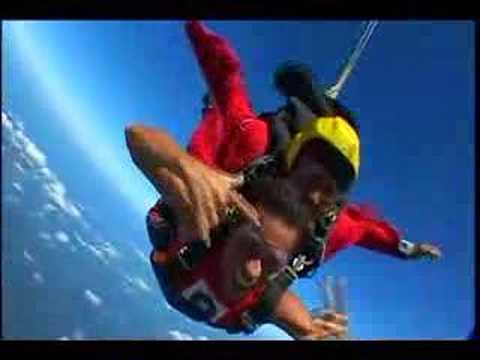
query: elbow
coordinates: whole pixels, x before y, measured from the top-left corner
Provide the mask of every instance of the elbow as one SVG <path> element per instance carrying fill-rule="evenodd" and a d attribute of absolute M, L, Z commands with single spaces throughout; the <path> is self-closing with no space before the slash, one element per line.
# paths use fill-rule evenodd
<path fill-rule="evenodd" d="M 136 150 L 140 148 L 147 142 L 149 137 L 150 129 L 143 125 L 138 123 L 134 123 L 126 126 L 124 131 L 126 144 L 128 149 L 132 154 L 136 152 Z"/>
<path fill-rule="evenodd" d="M 138 159 L 139 153 L 141 152 L 142 146 L 145 142 L 147 130 L 145 127 L 139 124 L 131 124 L 126 126 L 124 130 L 126 145 L 131 156 L 134 162 L 136 163 Z"/>
<path fill-rule="evenodd" d="M 143 137 L 144 129 L 141 125 L 137 124 L 130 124 L 126 126 L 124 131 L 125 135 L 126 142 L 128 147 L 136 143 Z"/>

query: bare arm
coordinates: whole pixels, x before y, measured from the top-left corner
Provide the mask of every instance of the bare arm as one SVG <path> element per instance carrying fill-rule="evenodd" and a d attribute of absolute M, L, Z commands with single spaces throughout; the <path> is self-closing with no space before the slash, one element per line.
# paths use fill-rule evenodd
<path fill-rule="evenodd" d="M 138 124 L 128 126 L 125 130 L 126 143 L 133 161 L 135 164 L 152 183 L 159 192 L 164 193 L 158 181 L 158 171 L 163 168 L 169 169 L 173 173 L 179 173 L 182 162 L 189 161 L 188 155 L 175 141 L 170 135 L 164 131 L 159 129 L 155 129 Z"/>
<path fill-rule="evenodd" d="M 258 223 L 256 211 L 234 188 L 241 184 L 241 178 L 216 169 L 211 168 L 189 155 L 164 131 L 141 125 L 131 125 L 126 128 L 125 132 L 127 146 L 134 162 L 159 192 L 167 194 L 176 199 L 177 208 L 181 209 L 183 214 L 187 219 L 193 232 L 202 239 L 209 243 L 209 234 L 211 229 L 217 226 L 225 214 L 227 207 L 236 206 L 250 219 Z"/>

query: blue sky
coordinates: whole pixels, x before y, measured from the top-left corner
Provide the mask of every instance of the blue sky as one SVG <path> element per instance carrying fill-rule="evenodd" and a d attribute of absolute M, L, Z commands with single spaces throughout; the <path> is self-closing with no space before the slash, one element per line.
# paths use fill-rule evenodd
<path fill-rule="evenodd" d="M 473 208 L 474 204 L 474 22 L 381 21 L 340 98 L 358 115 L 363 147 L 360 180 L 352 195 L 352 200 L 372 202 L 413 241 L 431 241 L 441 246 L 446 256 L 439 263 L 404 262 L 361 249 L 348 249 L 324 267 L 317 275 L 342 275 L 348 278 L 348 306 L 351 313 L 353 335 L 360 338 L 461 338 L 472 329 L 474 314 L 473 268 L 474 264 Z M 130 216 L 137 225 L 143 223 L 143 213 L 155 198 L 154 190 L 133 166 L 124 145 L 123 129 L 129 122 L 138 121 L 166 128 L 182 145 L 186 143 L 199 118 L 201 105 L 200 100 L 206 88 L 180 21 L 43 22 L 4 22 L 4 56 L 2 60 L 3 106 L 26 119 L 35 118 L 37 122 L 28 124 L 33 137 L 48 152 L 50 164 L 64 177 L 69 190 L 99 211 L 109 211 L 115 220 Z M 271 74 L 279 63 L 290 58 L 310 63 L 324 83 L 331 83 L 359 33 L 361 23 L 356 21 L 207 21 L 211 27 L 228 38 L 240 54 L 254 105 L 258 111 L 274 109 L 282 103 L 271 86 Z M 311 307 L 316 304 L 316 288 L 311 282 L 303 281 L 295 286 Z M 111 197 L 123 198 L 124 208 L 107 209 Z M 111 193 L 99 193 L 95 190 L 100 183 L 111 188 Z M 146 238 L 137 240 L 148 247 Z"/>

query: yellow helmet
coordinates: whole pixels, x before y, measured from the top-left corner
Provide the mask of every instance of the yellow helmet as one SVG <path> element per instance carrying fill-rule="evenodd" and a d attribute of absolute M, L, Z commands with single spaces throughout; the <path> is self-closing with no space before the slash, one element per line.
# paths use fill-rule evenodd
<path fill-rule="evenodd" d="M 303 146 L 308 142 L 315 139 L 321 139 L 330 145 L 341 154 L 340 158 L 344 160 L 345 162 L 353 171 L 354 179 L 358 178 L 360 162 L 360 139 L 354 128 L 343 118 L 339 116 L 316 117 L 300 100 L 293 98 L 292 99 L 297 111 L 296 115 L 304 118 L 303 125 L 298 133 L 296 133 L 287 146 L 286 161 L 288 169 L 291 169 Z"/>

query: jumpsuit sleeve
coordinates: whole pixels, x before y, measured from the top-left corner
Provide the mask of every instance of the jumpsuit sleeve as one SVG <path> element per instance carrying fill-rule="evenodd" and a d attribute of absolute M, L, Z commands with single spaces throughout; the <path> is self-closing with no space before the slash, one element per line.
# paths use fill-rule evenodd
<path fill-rule="evenodd" d="M 214 167 L 219 167 L 218 155 L 221 151 L 221 145 L 222 145 L 224 129 L 223 124 L 223 120 L 217 108 L 214 106 L 203 111 L 203 115 L 198 126 L 194 131 L 187 147 L 188 153 L 208 165 Z"/>
<path fill-rule="evenodd" d="M 341 212 L 338 219 L 329 235 L 329 240 L 326 251 L 326 257 L 328 258 L 338 251 L 353 245 L 358 246 L 395 257 L 405 259 L 407 255 L 402 246 L 407 242 L 402 240 L 399 231 L 392 225 L 388 222 L 379 218 L 367 207 L 354 204 L 348 204 Z"/>
<path fill-rule="evenodd" d="M 242 72 L 239 58 L 227 41 L 207 28 L 200 21 L 191 21 L 186 23 L 186 31 L 194 49 L 198 61 L 215 100 L 214 106 L 218 109 L 217 114 L 223 120 L 222 135 L 222 143 L 215 149 L 216 159 L 216 165 L 226 171 L 235 172 L 240 170 L 250 162 L 267 152 L 270 139 L 270 130 L 267 123 L 256 115 L 252 107 Z M 205 129 L 196 141 L 201 138 L 200 142 L 205 142 L 208 135 L 209 129 Z"/>

